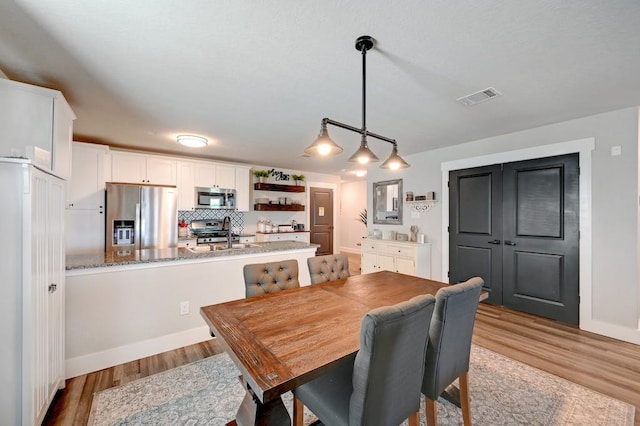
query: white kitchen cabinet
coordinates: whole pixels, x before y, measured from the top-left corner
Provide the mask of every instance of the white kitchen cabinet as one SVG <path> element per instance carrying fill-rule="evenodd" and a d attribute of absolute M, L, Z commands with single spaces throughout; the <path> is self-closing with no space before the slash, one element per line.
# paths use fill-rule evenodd
<path fill-rule="evenodd" d="M 310 232 L 284 232 L 280 233 L 256 233 L 256 243 L 262 242 L 285 241 L 296 241 L 310 243 Z"/>
<path fill-rule="evenodd" d="M 72 172 L 70 180 L 68 182 L 68 204 L 67 208 L 71 209 L 92 210 L 100 210 L 104 208 L 105 194 L 105 174 L 109 151 L 107 146 L 77 142 L 73 142 L 72 147 Z"/>
<path fill-rule="evenodd" d="M 63 95 L 58 91 L 0 78 L 0 152 L 0 156 L 17 157 L 24 157 L 32 159 L 38 166 L 64 179 L 68 179 L 70 173 L 72 126 L 75 117 Z"/>
<path fill-rule="evenodd" d="M 236 207 L 238 211 L 247 212 L 250 210 L 250 169 L 247 167 L 235 167 L 235 178 L 236 200 Z"/>
<path fill-rule="evenodd" d="M 178 240 L 178 248 L 196 247 L 197 245 L 197 238 L 184 238 Z"/>
<path fill-rule="evenodd" d="M 196 163 L 195 170 L 195 187 L 201 187 L 231 189 L 236 189 L 236 167 L 227 165 L 207 163 Z"/>
<path fill-rule="evenodd" d="M 250 243 L 254 243 L 256 242 L 256 238 L 255 235 L 247 235 L 243 236 L 240 236 L 239 238 L 239 242 L 245 244 Z"/>
<path fill-rule="evenodd" d="M 106 173 L 108 169 L 109 152 L 108 147 L 103 145 L 73 142 L 72 147 L 72 171 L 71 178 L 68 182 L 68 199 L 65 214 L 65 238 L 66 254 L 84 254 L 104 252 L 105 244 L 105 217 L 104 213 Z"/>
<path fill-rule="evenodd" d="M 104 253 L 105 249 L 105 217 L 104 210 L 83 210 L 67 209 L 65 212 L 65 243 L 67 255 L 90 254 L 95 254 Z"/>
<path fill-rule="evenodd" d="M 41 424 L 45 414 L 58 389 L 64 387 L 65 343 L 65 279 L 64 224 L 65 189 L 64 181 L 33 166 L 26 160 L 0 159 L 0 180 L 3 188 L 0 192 L 0 232 L 6 249 L 0 259 L 0 268 L 3 274 L 3 296 L 0 302 L 0 340 L 4 347 L 0 354 L 0 373 L 5 391 L 0 392 L 0 424 L 15 425 L 28 425 Z"/>
<path fill-rule="evenodd" d="M 193 210 L 195 207 L 195 163 L 187 161 L 177 161 L 177 178 L 178 200 L 178 210 Z"/>
<path fill-rule="evenodd" d="M 425 244 L 419 244 L 412 242 L 406 242 L 387 240 L 381 240 L 363 239 L 361 250 L 361 258 L 362 274 L 386 270 L 427 278 L 431 278 L 431 246 L 429 243 Z"/>
<path fill-rule="evenodd" d="M 112 182 L 125 183 L 168 185 L 176 186 L 177 182 L 177 162 L 174 158 L 125 152 L 117 152 L 111 151 L 111 178 Z"/>

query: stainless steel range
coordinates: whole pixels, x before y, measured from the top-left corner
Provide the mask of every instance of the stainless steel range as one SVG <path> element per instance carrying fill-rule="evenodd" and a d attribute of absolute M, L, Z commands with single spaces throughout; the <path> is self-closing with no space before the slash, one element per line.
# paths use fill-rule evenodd
<path fill-rule="evenodd" d="M 225 224 L 225 219 L 210 219 L 208 220 L 193 220 L 190 225 L 192 233 L 196 236 L 197 240 L 196 239 L 197 244 L 207 244 L 224 242 L 228 242 L 228 233 L 231 232 L 231 225 L 229 222 Z M 231 242 L 239 242 L 239 235 L 237 234 L 231 233 Z"/>

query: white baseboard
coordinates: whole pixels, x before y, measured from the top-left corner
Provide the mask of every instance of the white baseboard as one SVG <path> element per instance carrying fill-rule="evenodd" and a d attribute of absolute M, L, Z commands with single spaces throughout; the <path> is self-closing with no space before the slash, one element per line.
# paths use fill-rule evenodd
<path fill-rule="evenodd" d="M 358 248 L 344 247 L 340 247 L 340 252 L 356 254 L 360 255 L 361 254 L 361 250 Z"/>
<path fill-rule="evenodd" d="M 609 337 L 638 345 L 640 345 L 640 330 L 631 328 L 624 327 L 596 320 L 588 320 L 580 323 L 580 328 L 583 330 Z"/>
<path fill-rule="evenodd" d="M 65 360 L 65 377 L 66 379 L 89 373 L 149 356 L 179 348 L 211 339 L 210 331 L 207 326 L 203 326 L 168 335 L 163 336 L 99 352 L 89 354 Z"/>

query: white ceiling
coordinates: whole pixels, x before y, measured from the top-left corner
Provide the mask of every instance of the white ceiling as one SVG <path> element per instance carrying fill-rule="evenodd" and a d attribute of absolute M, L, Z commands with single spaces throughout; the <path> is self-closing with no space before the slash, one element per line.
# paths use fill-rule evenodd
<path fill-rule="evenodd" d="M 360 135 L 330 126 L 328 131 L 345 152 L 331 159 L 301 158 L 304 148 L 316 138 L 323 116 L 360 128 L 362 111 L 361 55 L 354 47 L 356 37 L 365 34 L 375 37 L 377 45 L 367 56 L 367 129 L 397 140 L 401 156 L 409 154 L 640 104 L 640 1 L 636 0 L 362 0 L 350 1 L 148 0 L 1 0 L 0 5 L 0 68 L 9 78 L 61 90 L 78 116 L 74 126 L 75 139 L 119 146 L 334 174 L 353 168 L 346 160 L 359 146 Z M 455 99 L 491 86 L 504 96 L 469 108 L 459 104 Z M 210 138 L 210 146 L 196 151 L 176 145 L 175 134 L 192 133 Z M 384 161 L 391 145 L 371 138 L 368 145 Z"/>

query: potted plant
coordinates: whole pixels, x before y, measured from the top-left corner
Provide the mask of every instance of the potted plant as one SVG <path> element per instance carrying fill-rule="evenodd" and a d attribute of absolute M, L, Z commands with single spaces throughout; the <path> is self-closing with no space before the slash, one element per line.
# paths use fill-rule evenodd
<path fill-rule="evenodd" d="M 259 183 L 264 183 L 266 180 L 268 176 L 268 171 L 266 170 L 255 170 L 253 173 L 256 178 L 257 178 Z"/>
<path fill-rule="evenodd" d="M 367 224 L 367 210 L 366 208 L 362 210 L 359 215 L 359 221 L 363 223 L 365 226 L 366 228 Z"/>
<path fill-rule="evenodd" d="M 294 181 L 295 181 L 296 185 L 300 185 L 301 182 L 304 182 L 305 178 L 306 177 L 302 174 L 298 175 L 299 174 L 292 174 L 291 176 Z"/>

